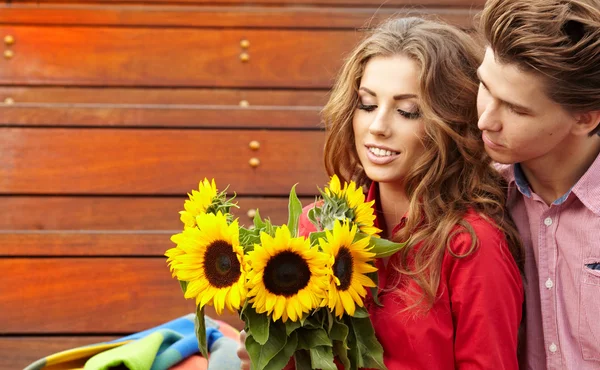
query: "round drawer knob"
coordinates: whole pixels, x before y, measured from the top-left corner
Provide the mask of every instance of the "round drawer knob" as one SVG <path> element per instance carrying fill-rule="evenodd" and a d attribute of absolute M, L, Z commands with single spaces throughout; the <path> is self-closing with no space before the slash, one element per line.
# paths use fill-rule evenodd
<path fill-rule="evenodd" d="M 254 140 L 249 143 L 249 145 L 250 149 L 254 150 L 258 150 L 260 147 L 260 143 L 258 141 Z"/>
<path fill-rule="evenodd" d="M 247 214 L 248 218 L 252 219 L 254 218 L 256 214 L 256 210 L 254 209 L 249 209 L 247 212 Z"/>
<path fill-rule="evenodd" d="M 239 102 L 239 106 L 243 108 L 245 108 L 249 107 L 250 104 L 249 103 L 247 100 L 242 100 Z"/>
<path fill-rule="evenodd" d="M 4 104 L 9 105 L 15 104 L 14 103 L 14 99 L 10 97 L 8 97 L 4 99 Z"/>
<path fill-rule="evenodd" d="M 248 62 L 250 58 L 249 54 L 244 52 L 245 53 L 241 53 L 239 57 L 242 62 Z"/>
<path fill-rule="evenodd" d="M 245 39 L 244 39 L 240 41 L 240 44 L 241 48 L 247 49 L 250 45 L 250 44 L 249 40 Z"/>
<path fill-rule="evenodd" d="M 11 59 L 14 55 L 14 54 L 12 50 L 6 50 L 5 49 L 4 54 L 5 59 Z"/>
<path fill-rule="evenodd" d="M 11 35 L 6 35 L 4 38 L 4 42 L 6 45 L 10 45 L 14 44 L 15 40 L 13 36 Z"/>
<path fill-rule="evenodd" d="M 258 167 L 260 164 L 260 160 L 258 158 L 254 157 L 249 160 L 249 165 L 254 168 Z"/>

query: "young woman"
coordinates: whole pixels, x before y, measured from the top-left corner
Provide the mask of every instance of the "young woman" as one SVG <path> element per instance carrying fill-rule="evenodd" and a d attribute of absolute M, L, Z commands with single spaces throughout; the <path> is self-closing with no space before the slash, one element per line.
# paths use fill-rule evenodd
<path fill-rule="evenodd" d="M 407 247 L 386 260 L 378 260 L 380 306 L 366 302 L 378 338 L 384 349 L 384 360 L 388 369 L 517 369 L 517 336 L 522 313 L 523 289 L 519 266 L 522 262 L 521 247 L 515 230 L 505 213 L 503 188 L 499 177 L 490 166 L 477 125 L 476 99 L 478 87 L 476 69 L 480 62 L 480 48 L 469 36 L 453 27 L 417 18 L 404 18 L 390 21 L 379 27 L 353 51 L 343 67 L 323 113 L 327 131 L 325 162 L 327 171 L 347 181 L 352 180 L 368 189 L 367 201 L 375 200 L 376 226 L 382 230 L 382 237 L 401 242 L 409 241 Z M 299 228 L 307 233 L 315 229 L 304 214 Z M 242 368 L 249 368 L 246 354 L 241 347 Z"/>

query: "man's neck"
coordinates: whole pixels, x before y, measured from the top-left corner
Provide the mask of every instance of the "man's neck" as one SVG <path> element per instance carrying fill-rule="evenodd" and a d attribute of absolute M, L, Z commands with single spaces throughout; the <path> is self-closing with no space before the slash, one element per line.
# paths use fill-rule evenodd
<path fill-rule="evenodd" d="M 585 173 L 597 158 L 600 152 L 600 138 L 595 137 L 582 137 L 576 138 L 569 143 L 561 144 L 560 152 L 550 153 L 542 157 L 521 163 L 521 168 L 530 185 L 531 189 L 549 205 L 561 197 L 569 191 Z"/>

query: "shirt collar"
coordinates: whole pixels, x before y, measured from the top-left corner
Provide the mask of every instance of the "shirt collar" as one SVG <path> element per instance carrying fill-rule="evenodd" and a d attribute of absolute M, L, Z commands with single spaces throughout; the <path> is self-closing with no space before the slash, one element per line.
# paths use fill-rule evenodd
<path fill-rule="evenodd" d="M 532 196 L 532 191 L 530 187 L 529 183 L 521 167 L 520 163 L 515 163 L 513 166 L 513 175 L 514 181 L 519 191 L 526 197 L 531 198 Z M 555 205 L 559 205 L 563 203 L 568 197 L 571 192 L 570 188 L 564 195 L 557 199 L 551 204 Z"/>
<path fill-rule="evenodd" d="M 596 214 L 600 216 L 600 155 L 598 155 L 594 162 L 581 178 L 576 183 L 573 187 L 562 196 L 554 201 L 552 205 L 559 205 L 565 202 L 571 193 L 574 193 L 586 207 Z M 518 190 L 526 197 L 531 198 L 532 192 L 529 184 L 522 170 L 520 163 L 517 163 L 512 166 L 512 178 L 509 179 L 509 186 L 514 182 Z"/>
<path fill-rule="evenodd" d="M 571 190 L 580 200 L 585 206 L 598 216 L 600 216 L 600 153 L 588 169 L 572 188 Z"/>
<path fill-rule="evenodd" d="M 529 198 L 532 196 L 531 190 L 528 182 L 525 176 L 519 163 L 513 164 L 513 174 L 515 183 L 518 189 L 521 193 Z"/>

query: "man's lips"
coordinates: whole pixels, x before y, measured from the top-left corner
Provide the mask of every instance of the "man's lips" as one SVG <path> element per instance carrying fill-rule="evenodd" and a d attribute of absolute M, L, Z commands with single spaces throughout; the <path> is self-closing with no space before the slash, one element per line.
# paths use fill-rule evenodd
<path fill-rule="evenodd" d="M 486 134 L 487 133 L 482 133 L 482 140 L 483 140 L 485 145 L 493 149 L 498 149 L 503 148 L 503 146 L 490 139 Z"/>

